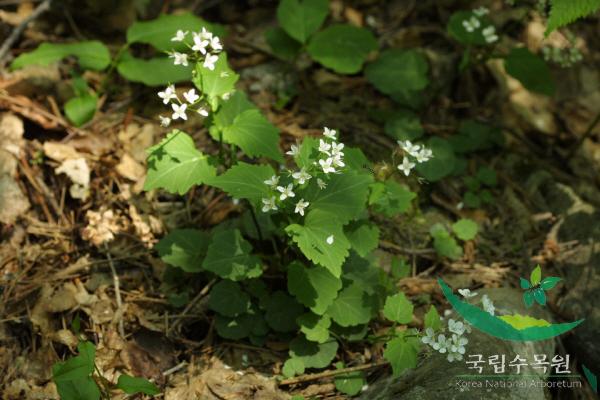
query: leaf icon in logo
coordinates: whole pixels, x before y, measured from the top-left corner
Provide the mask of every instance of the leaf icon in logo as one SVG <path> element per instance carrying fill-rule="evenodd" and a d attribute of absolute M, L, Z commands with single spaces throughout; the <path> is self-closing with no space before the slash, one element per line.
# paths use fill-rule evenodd
<path fill-rule="evenodd" d="M 541 306 L 545 306 L 546 302 L 546 295 L 545 291 L 554 288 L 561 278 L 557 277 L 547 277 L 542 280 L 542 273 L 541 266 L 538 264 L 531 273 L 529 281 L 523 278 L 520 278 L 520 287 L 526 291 L 523 294 L 523 300 L 526 307 L 529 308 L 536 302 Z"/>

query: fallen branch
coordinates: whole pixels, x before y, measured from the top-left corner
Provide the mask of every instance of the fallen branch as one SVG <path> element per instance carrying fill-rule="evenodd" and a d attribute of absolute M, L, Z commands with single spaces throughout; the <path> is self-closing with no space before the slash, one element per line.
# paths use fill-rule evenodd
<path fill-rule="evenodd" d="M 4 67 L 6 55 L 16 40 L 17 40 L 28 24 L 40 16 L 41 14 L 50 9 L 50 7 L 52 0 L 45 0 L 26 18 L 15 28 L 7 39 L 3 43 L 2 47 L 0 47 L 0 68 Z"/>
<path fill-rule="evenodd" d="M 377 368 L 383 366 L 389 365 L 389 362 L 385 361 L 380 361 L 372 363 L 361 365 L 360 366 L 344 368 L 335 370 L 326 371 L 319 373 L 302 375 L 297 377 L 283 380 L 279 383 L 280 386 L 287 385 L 291 385 L 331 377 L 343 374 L 367 370 Z"/>
<path fill-rule="evenodd" d="M 168 328 L 166 332 L 167 337 L 181 322 L 186 314 L 206 295 L 212 286 L 216 281 L 216 279 L 212 279 L 196 296 L 185 308 L 181 314 L 179 315 L 177 320 L 170 326 Z"/>
<path fill-rule="evenodd" d="M 119 333 L 123 339 L 125 337 L 123 319 L 123 308 L 121 295 L 120 288 L 120 281 L 110 253 L 108 247 L 106 243 L 104 243 L 104 248 L 106 252 L 107 259 L 110 267 L 113 280 L 114 287 L 117 306 L 116 317 L 117 317 Z"/>

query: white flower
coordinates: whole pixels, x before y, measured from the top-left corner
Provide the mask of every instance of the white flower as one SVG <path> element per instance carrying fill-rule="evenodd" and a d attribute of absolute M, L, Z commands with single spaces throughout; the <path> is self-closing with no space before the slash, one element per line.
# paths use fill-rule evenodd
<path fill-rule="evenodd" d="M 336 142 L 332 142 L 331 145 L 331 154 L 332 156 L 339 155 L 343 156 L 344 155 L 342 151 L 343 147 L 344 149 L 344 144 L 342 143 L 337 144 Z"/>
<path fill-rule="evenodd" d="M 331 144 L 326 143 L 326 142 L 321 139 L 320 138 L 319 147 L 319 152 L 326 153 L 324 154 L 330 155 L 329 149 L 330 150 L 331 148 Z"/>
<path fill-rule="evenodd" d="M 194 44 L 193 43 L 192 49 L 193 51 L 197 51 L 204 55 L 207 53 L 206 47 L 210 44 L 209 40 L 206 40 L 201 37 L 202 36 L 194 32 L 193 36 L 193 40 Z"/>
<path fill-rule="evenodd" d="M 432 345 L 435 341 L 434 330 L 431 328 L 427 328 L 425 331 L 426 335 L 421 339 L 422 343 Z"/>
<path fill-rule="evenodd" d="M 291 146 L 290 150 L 285 153 L 292 156 L 295 156 L 299 154 L 299 150 L 300 150 L 298 146 L 296 145 L 291 145 Z"/>
<path fill-rule="evenodd" d="M 423 147 L 415 156 L 418 163 L 421 163 L 429 161 L 433 156 L 432 150 L 427 148 Z"/>
<path fill-rule="evenodd" d="M 173 120 L 176 120 L 180 118 L 184 120 L 187 120 L 187 116 L 185 112 L 188 105 L 184 104 L 179 105 L 174 103 L 172 105 L 173 112 L 172 117 Z"/>
<path fill-rule="evenodd" d="M 168 127 L 170 124 L 171 123 L 171 119 L 167 117 L 161 116 L 159 116 L 161 126 L 166 127 Z"/>
<path fill-rule="evenodd" d="M 218 59 L 218 57 L 219 56 L 215 55 L 208 54 L 206 57 L 204 62 L 203 65 L 204 68 L 208 68 L 210 70 L 214 70 L 215 68 L 215 64 Z"/>
<path fill-rule="evenodd" d="M 440 334 L 437 341 L 432 344 L 433 349 L 440 352 L 441 353 L 446 353 L 447 349 L 449 345 L 449 340 L 446 339 L 445 335 L 441 334 Z"/>
<path fill-rule="evenodd" d="M 197 113 L 204 117 L 208 117 L 209 113 L 208 112 L 205 108 L 201 107 L 197 110 Z"/>
<path fill-rule="evenodd" d="M 406 142 L 398 141 L 398 143 L 402 149 L 412 156 L 416 157 L 418 153 L 419 155 L 420 145 L 413 144 L 408 140 L 404 141 Z"/>
<path fill-rule="evenodd" d="M 271 186 L 272 188 L 276 188 L 278 184 L 279 180 L 279 176 L 273 175 L 272 177 L 267 180 L 264 181 L 265 184 Z"/>
<path fill-rule="evenodd" d="M 415 167 L 415 163 L 411 162 L 407 157 L 404 157 L 403 160 L 402 164 L 398 165 L 398 167 L 396 167 L 406 175 L 404 176 L 409 176 L 411 170 Z"/>
<path fill-rule="evenodd" d="M 333 159 L 333 166 L 338 167 L 344 167 L 345 165 L 341 157 L 344 155 L 342 154 L 337 154 L 332 157 Z"/>
<path fill-rule="evenodd" d="M 334 241 L 334 235 L 331 235 L 326 238 L 326 240 L 327 244 L 332 245 Z"/>
<path fill-rule="evenodd" d="M 165 90 L 161 92 L 158 92 L 158 96 L 162 99 L 163 99 L 163 104 L 167 104 L 173 99 L 177 99 L 177 96 L 175 92 L 175 88 L 174 85 L 169 85 Z"/>
<path fill-rule="evenodd" d="M 215 36 L 210 39 L 210 45 L 213 50 L 213 51 L 218 52 L 222 50 L 223 48 L 219 38 Z"/>
<path fill-rule="evenodd" d="M 281 191 L 280 200 L 284 200 L 287 198 L 295 197 L 295 193 L 292 191 L 293 187 L 293 184 L 289 184 L 287 187 L 277 186 L 277 189 L 280 193 Z"/>
<path fill-rule="evenodd" d="M 171 41 L 176 41 L 180 42 L 184 40 L 188 32 L 189 31 L 186 31 L 178 30 L 173 38 L 171 38 Z"/>
<path fill-rule="evenodd" d="M 196 102 L 200 97 L 196 93 L 195 88 L 194 90 L 193 88 L 188 91 L 183 93 L 183 96 L 188 103 L 192 104 Z"/>
<path fill-rule="evenodd" d="M 332 165 L 332 164 L 334 160 L 333 158 L 329 158 L 325 160 L 322 160 L 324 159 L 319 160 L 319 164 L 320 164 L 322 168 L 324 173 L 327 174 L 331 172 L 336 172 L 335 168 Z"/>
<path fill-rule="evenodd" d="M 489 297 L 485 294 L 484 294 L 482 298 L 482 302 L 484 310 L 493 316 L 495 312 L 495 307 L 493 303 Z"/>
<path fill-rule="evenodd" d="M 263 198 L 262 201 L 263 205 L 262 210 L 263 212 L 267 212 L 271 210 L 276 210 L 278 209 L 275 203 L 276 199 L 275 196 L 270 197 L 272 198 Z"/>
<path fill-rule="evenodd" d="M 301 170 L 292 174 L 292 177 L 297 180 L 297 183 L 301 185 L 303 184 L 311 178 L 311 175 L 307 173 L 304 167 Z"/>
<path fill-rule="evenodd" d="M 487 43 L 493 43 L 497 41 L 499 39 L 497 35 L 496 36 L 496 31 L 494 26 L 489 26 L 481 31 Z"/>
<path fill-rule="evenodd" d="M 320 189 L 324 189 L 328 186 L 327 185 L 324 181 L 319 178 L 317 180 L 317 184 Z"/>
<path fill-rule="evenodd" d="M 460 335 L 464 334 L 466 328 L 464 323 L 460 321 L 455 321 L 454 319 L 450 319 L 448 322 L 448 330 L 458 335 Z"/>
<path fill-rule="evenodd" d="M 188 66 L 188 58 L 187 60 L 188 55 L 184 53 L 174 52 L 168 57 L 173 58 L 174 58 L 174 65 L 179 65 Z"/>
<path fill-rule="evenodd" d="M 296 204 L 294 213 L 298 213 L 302 216 L 304 216 L 304 212 L 305 208 L 309 205 L 309 202 L 304 201 L 304 199 L 302 199 Z"/>
<path fill-rule="evenodd" d="M 225 93 L 220 97 L 224 100 L 228 100 L 231 96 L 232 92 L 228 92 L 226 93 Z"/>
<path fill-rule="evenodd" d="M 473 10 L 473 12 L 476 16 L 481 17 L 489 13 L 489 9 L 483 6 Z"/>
<path fill-rule="evenodd" d="M 471 298 L 477 296 L 478 293 L 474 292 L 471 292 L 470 289 L 466 289 L 458 289 L 459 294 L 460 294 L 465 298 Z"/>
<path fill-rule="evenodd" d="M 480 27 L 480 21 L 474 16 L 472 16 L 469 20 L 465 20 L 461 23 L 467 32 L 472 32 L 478 28 Z"/>
<path fill-rule="evenodd" d="M 196 34 L 202 39 L 208 40 L 212 39 L 213 35 L 212 33 L 205 29 L 207 28 L 203 27 L 200 33 Z"/>
<path fill-rule="evenodd" d="M 330 129 L 328 127 L 324 127 L 324 130 L 323 135 L 329 138 L 330 139 L 335 140 L 336 130 Z"/>

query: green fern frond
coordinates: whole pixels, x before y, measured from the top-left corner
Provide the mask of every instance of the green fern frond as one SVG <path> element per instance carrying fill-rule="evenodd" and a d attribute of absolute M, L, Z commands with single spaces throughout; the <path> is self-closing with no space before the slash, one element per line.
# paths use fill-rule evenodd
<path fill-rule="evenodd" d="M 561 27 L 573 22 L 578 19 L 592 14 L 600 8 L 600 0 L 551 0 L 551 9 L 545 34 L 546 36 L 557 28 Z"/>

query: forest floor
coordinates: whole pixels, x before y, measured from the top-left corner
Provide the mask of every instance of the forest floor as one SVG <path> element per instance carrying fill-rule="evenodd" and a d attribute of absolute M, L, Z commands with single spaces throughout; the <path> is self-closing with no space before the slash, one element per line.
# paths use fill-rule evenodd
<path fill-rule="evenodd" d="M 97 342 L 97 361 L 109 381 L 118 370 L 153 379 L 164 392 L 164 399 L 286 399 L 291 394 L 320 398 L 345 398 L 336 392 L 331 377 L 301 376 L 283 383 L 264 377 L 279 374 L 287 355 L 287 342 L 269 341 L 262 347 L 219 339 L 205 305 L 211 281 L 203 278 L 188 281 L 185 293 L 174 290 L 185 276 L 166 282 L 162 276 L 166 267 L 152 247 L 165 233 L 176 227 L 210 227 L 239 212 L 238 206 L 223 193 L 201 186 L 182 196 L 144 191 L 146 148 L 158 142 L 168 131 L 157 122 L 164 110 L 155 89 L 128 83 L 116 75 L 93 121 L 77 129 L 67 122 L 58 109 L 68 94 L 64 79 L 69 66 L 58 65 L 1 71 L 0 86 L 0 392 L 2 399 L 58 398 L 51 377 L 51 365 L 72 353 L 77 341 L 69 323 L 78 314 L 84 334 Z M 600 235 L 595 229 L 567 240 L 559 234 L 564 217 L 552 206 L 554 194 L 536 191 L 534 172 L 544 171 L 544 177 L 565 188 L 593 210 L 600 209 L 600 125 L 592 125 L 600 106 L 600 54 L 597 18 L 572 26 L 585 60 L 569 68 L 553 67 L 559 93 L 552 99 L 528 92 L 492 61 L 457 74 L 461 51 L 448 37 L 444 25 L 457 3 L 408 0 L 381 2 L 361 0 L 351 2 L 331 1 L 332 19 L 371 27 L 379 39 L 379 47 L 419 47 L 427 56 L 435 89 L 419 114 L 426 133 L 444 137 L 456 131 L 462 119 L 469 118 L 500 128 L 506 143 L 502 149 L 469 158 L 467 168 L 472 174 L 481 164 L 496 169 L 498 177 L 491 203 L 472 209 L 458 206 L 466 189 L 462 178 L 452 178 L 411 188 L 419 193 L 419 204 L 411 215 L 380 221 L 383 231 L 379 254 L 404 256 L 412 267 L 411 274 L 397 283 L 417 305 L 415 314 L 422 317 L 430 300 L 447 309 L 436 281 L 440 276 L 457 286 L 476 288 L 518 287 L 518 277 L 527 275 L 536 264 L 569 282 L 566 259 L 577 256 L 578 246 Z M 195 11 L 206 19 L 224 24 L 230 32 L 224 41 L 232 67 L 242 76 L 238 85 L 282 133 L 282 149 L 303 137 L 319 133 L 323 125 L 338 128 L 349 145 L 358 145 L 375 164 L 396 145 L 372 110 L 391 108 L 391 100 L 376 91 L 361 75 L 341 76 L 314 64 L 295 72 L 272 56 L 263 38 L 264 29 L 274 23 L 276 3 L 267 1 L 239 2 L 173 2 L 164 12 Z M 42 15 L 27 27 L 10 52 L 15 56 L 42 43 L 96 37 L 117 49 L 134 12 L 116 15 L 109 10 L 86 10 L 69 7 Z M 454 261 L 436 256 L 427 230 L 433 221 L 449 221 L 468 216 L 482 227 L 476 240 L 465 243 L 463 259 Z M 519 24 L 518 13 L 496 1 L 497 17 L 511 37 L 536 51 L 542 45 L 544 26 L 538 19 Z M 84 157 L 90 170 L 89 195 L 85 200 L 70 197 L 70 180 L 55 169 L 64 161 Z M 381 345 L 354 345 L 343 350 L 349 359 L 362 360 L 371 382 L 389 373 L 389 366 L 382 362 Z M 6 36 L 34 7 L 8 6 L 0 10 L 1 36 Z M 202 122 L 192 118 L 180 128 L 192 134 L 199 147 L 211 149 Z M 557 320 L 567 320 L 561 300 L 572 288 L 567 286 L 551 296 L 548 303 Z M 96 246 L 94 240 L 106 233 L 102 224 L 113 224 L 118 233 L 108 245 Z M 578 232 L 599 219 L 584 219 L 571 228 Z M 282 106 L 278 106 L 292 84 L 299 90 Z M 116 303 L 113 269 L 119 280 L 121 304 Z M 103 75 L 87 72 L 86 77 L 99 84 Z M 566 40 L 557 33 L 550 40 Z"/>

